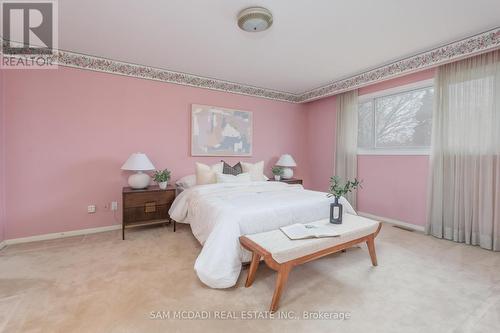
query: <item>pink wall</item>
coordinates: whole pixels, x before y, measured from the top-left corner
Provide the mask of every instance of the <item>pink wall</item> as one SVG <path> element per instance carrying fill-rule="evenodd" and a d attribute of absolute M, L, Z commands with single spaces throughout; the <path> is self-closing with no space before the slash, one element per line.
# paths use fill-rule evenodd
<path fill-rule="evenodd" d="M 307 128 L 308 137 L 307 144 L 307 150 L 310 167 L 309 172 L 309 187 L 316 190 L 325 191 L 329 188 L 329 180 L 332 175 L 333 177 L 334 163 L 336 116 L 335 109 L 336 107 L 335 96 L 330 97 L 306 104 L 308 117 Z"/>
<path fill-rule="evenodd" d="M 215 163 L 221 158 L 190 157 L 190 108 L 192 103 L 205 104 L 254 111 L 254 157 L 240 159 L 247 161 L 265 160 L 267 173 L 280 154 L 287 152 L 293 155 L 299 165 L 295 174 L 307 178 L 306 136 L 303 126 L 307 116 L 304 105 L 294 104 L 176 85 L 74 69 L 63 68 L 58 70 L 4 71 L 6 104 L 6 175 L 6 237 L 10 239 L 47 233 L 105 226 L 120 223 L 122 218 L 103 207 L 112 201 L 121 202 L 121 188 L 125 185 L 128 173 L 120 171 L 120 167 L 132 151 L 146 152 L 157 168 L 168 168 L 173 171 L 173 180 L 194 172 L 194 162 Z M 88 204 L 97 204 L 97 214 L 86 214 Z M 232 164 L 241 158 L 227 158 Z"/>
<path fill-rule="evenodd" d="M 373 214 L 377 216 L 389 218 L 416 225 L 424 226 L 426 219 L 426 210 L 428 171 L 428 156 L 388 156 L 360 155 L 358 159 L 358 175 L 363 181 L 363 188 L 358 193 L 358 211 Z"/>
<path fill-rule="evenodd" d="M 358 157 L 358 177 L 363 180 L 363 188 L 358 193 L 358 211 L 422 226 L 425 225 L 426 217 L 427 182 L 428 172 L 428 156 L 384 156 L 364 155 Z M 308 154 L 311 167 L 310 169 L 309 181 L 313 189 L 322 190 L 328 188 L 328 182 L 334 171 L 335 131 L 335 97 L 332 97 L 313 102 L 307 104 L 308 122 Z M 369 86 L 360 89 L 358 94 L 362 95 L 432 78 L 435 70 L 431 69 Z"/>
<path fill-rule="evenodd" d="M 335 138 L 335 97 L 300 105 L 170 84 L 74 69 L 63 68 L 58 70 L 16 71 L 0 71 L 3 85 L 2 108 L 4 122 L 0 156 L 4 153 L 0 167 L 0 182 L 5 192 L 0 191 L 0 237 L 9 239 L 41 234 L 105 226 L 120 223 L 121 215 L 110 212 L 105 206 L 112 201 L 121 202 L 121 187 L 125 185 L 128 173 L 118 170 L 131 152 L 140 151 L 146 152 L 157 168 L 169 168 L 173 173 L 173 180 L 194 172 L 194 161 L 209 163 L 218 162 L 219 158 L 190 157 L 190 106 L 193 102 L 254 111 L 254 156 L 240 160 L 252 161 L 265 160 L 267 173 L 280 154 L 287 152 L 292 154 L 298 162 L 297 176 L 304 178 L 307 187 L 320 190 L 327 190 L 329 177 L 333 174 Z M 364 188 L 359 194 L 359 207 L 361 211 L 420 225 L 424 225 L 427 172 L 427 156 L 361 156 L 358 161 L 359 176 L 364 180 Z M 359 93 L 364 94 L 432 77 L 434 71 L 426 71 L 361 89 Z M 88 215 L 85 208 L 90 204 L 97 204 L 97 213 Z M 227 162 L 234 163 L 241 158 L 227 158 Z"/>

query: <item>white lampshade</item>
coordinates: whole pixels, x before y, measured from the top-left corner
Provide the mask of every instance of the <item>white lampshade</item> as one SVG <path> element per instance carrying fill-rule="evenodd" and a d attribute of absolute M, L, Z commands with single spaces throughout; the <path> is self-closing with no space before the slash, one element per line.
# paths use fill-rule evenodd
<path fill-rule="evenodd" d="M 133 153 L 122 166 L 121 169 L 124 170 L 140 171 L 155 170 L 154 166 L 147 156 L 143 153 Z"/>
<path fill-rule="evenodd" d="M 280 158 L 276 164 L 277 166 L 288 167 L 293 167 L 297 166 L 297 165 L 293 158 L 290 154 L 282 154 Z"/>

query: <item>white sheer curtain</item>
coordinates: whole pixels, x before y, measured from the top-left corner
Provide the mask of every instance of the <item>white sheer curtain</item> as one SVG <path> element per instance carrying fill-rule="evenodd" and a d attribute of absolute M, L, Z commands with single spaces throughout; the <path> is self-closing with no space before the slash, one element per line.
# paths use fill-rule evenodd
<path fill-rule="evenodd" d="M 500 50 L 440 67 L 435 82 L 435 106 L 433 119 L 429 214 L 427 232 L 437 237 L 479 246 L 496 251 L 500 251 Z"/>
<path fill-rule="evenodd" d="M 358 91 L 354 90 L 336 96 L 336 144 L 335 167 L 335 174 L 344 180 L 348 179 L 351 180 L 357 176 L 357 149 L 358 127 Z M 346 198 L 355 210 L 356 208 L 356 192 L 346 194 Z"/>

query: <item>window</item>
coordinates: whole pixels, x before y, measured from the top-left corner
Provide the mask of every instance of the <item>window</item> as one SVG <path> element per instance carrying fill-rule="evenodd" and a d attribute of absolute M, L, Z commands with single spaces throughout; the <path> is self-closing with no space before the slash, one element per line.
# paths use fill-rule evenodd
<path fill-rule="evenodd" d="M 432 115 L 434 91 L 431 81 L 424 81 L 417 84 L 407 86 L 370 95 L 360 96 L 360 100 L 358 112 L 358 150 L 360 154 L 425 154 L 429 152 L 431 141 Z"/>

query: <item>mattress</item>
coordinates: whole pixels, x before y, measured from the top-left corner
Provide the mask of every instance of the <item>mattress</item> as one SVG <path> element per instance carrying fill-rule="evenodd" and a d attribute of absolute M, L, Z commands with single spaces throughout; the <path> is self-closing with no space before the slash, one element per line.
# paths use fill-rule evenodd
<path fill-rule="evenodd" d="M 193 234 L 203 246 L 195 264 L 195 271 L 202 282 L 211 288 L 227 288 L 235 285 L 241 270 L 241 263 L 248 260 L 248 252 L 240 247 L 239 236 L 274 230 L 286 225 L 297 223 L 306 223 L 323 219 L 329 218 L 329 205 L 334 199 L 327 197 L 327 193 L 308 190 L 304 189 L 302 185 L 291 185 L 280 182 L 253 182 L 251 183 L 237 183 L 215 184 L 196 186 L 185 190 L 176 198 L 169 211 L 171 218 L 180 223 L 190 223 Z M 345 213 L 355 214 L 354 210 L 345 199 L 341 197 L 340 201 L 344 206 Z"/>

